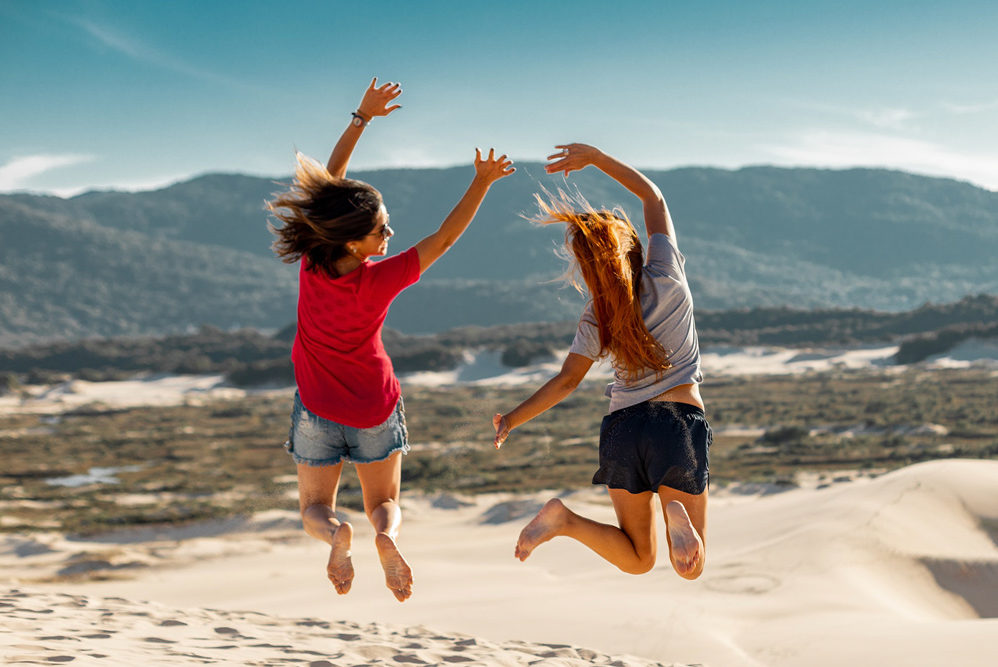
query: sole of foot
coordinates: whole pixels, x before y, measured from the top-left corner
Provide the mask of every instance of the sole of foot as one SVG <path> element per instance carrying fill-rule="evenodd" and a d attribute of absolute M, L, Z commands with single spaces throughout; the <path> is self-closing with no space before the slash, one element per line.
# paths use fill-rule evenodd
<path fill-rule="evenodd" d="M 389 535 L 381 533 L 376 536 L 375 543 L 385 575 L 386 586 L 390 589 L 399 602 L 403 602 L 411 596 L 412 592 L 413 578 L 411 569 L 398 549 L 394 540 Z"/>
<path fill-rule="evenodd" d="M 329 559 L 327 565 L 327 576 L 333 585 L 338 594 L 343 595 L 350 591 L 354 575 L 354 570 L 352 565 L 351 550 L 353 531 L 351 524 L 342 522 L 334 534 Z"/>
<path fill-rule="evenodd" d="M 696 578 L 699 574 L 703 558 L 704 551 L 703 542 L 693 526 L 684 505 L 680 502 L 673 500 L 666 505 L 666 514 L 670 544 L 670 557 L 674 568 L 679 575 L 688 579 Z"/>
<path fill-rule="evenodd" d="M 524 562 L 536 547 L 556 536 L 564 524 L 566 508 L 560 500 L 555 498 L 548 501 L 531 522 L 524 527 L 519 536 L 514 553 L 515 557 Z"/>

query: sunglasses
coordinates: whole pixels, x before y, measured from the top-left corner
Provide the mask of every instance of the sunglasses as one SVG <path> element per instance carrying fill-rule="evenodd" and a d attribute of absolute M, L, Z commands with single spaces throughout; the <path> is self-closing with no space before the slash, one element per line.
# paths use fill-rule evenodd
<path fill-rule="evenodd" d="M 379 235 L 383 238 L 388 238 L 394 234 L 394 231 L 387 223 L 382 226 L 378 228 L 366 235 L 366 236 L 370 236 Z"/>

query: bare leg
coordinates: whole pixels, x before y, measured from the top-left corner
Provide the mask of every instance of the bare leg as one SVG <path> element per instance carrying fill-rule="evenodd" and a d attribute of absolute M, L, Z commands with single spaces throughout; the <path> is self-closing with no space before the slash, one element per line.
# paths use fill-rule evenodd
<path fill-rule="evenodd" d="M 341 596 L 350 590 L 354 574 L 351 558 L 352 526 L 346 522 L 340 522 L 335 515 L 335 504 L 339 481 L 343 466 L 342 462 L 336 465 L 316 467 L 298 463 L 298 474 L 300 509 L 305 531 L 313 537 L 329 544 L 331 549 L 327 567 L 327 576 Z"/>
<path fill-rule="evenodd" d="M 653 517 L 653 492 L 633 494 L 617 489 L 610 489 L 609 493 L 617 515 L 619 527 L 597 522 L 572 512 L 558 499 L 551 499 L 537 515 L 521 532 L 515 550 L 515 556 L 523 562 L 537 546 L 557 536 L 566 536 L 577 540 L 626 573 L 639 574 L 649 571 L 655 564 L 657 547 Z"/>
<path fill-rule="evenodd" d="M 397 452 L 384 461 L 356 465 L 357 474 L 362 487 L 365 509 L 368 518 L 376 532 L 375 543 L 386 578 L 386 585 L 401 603 L 411 596 L 413 580 L 411 569 L 399 550 L 397 544 L 401 522 L 401 513 L 399 505 L 401 466 L 401 453 Z"/>
<path fill-rule="evenodd" d="M 670 559 L 675 570 L 681 577 L 691 580 L 698 578 L 702 573 L 705 563 L 705 542 L 706 514 L 708 494 L 706 489 L 701 495 L 693 495 L 664 486 L 658 488 L 667 526 L 667 537 L 670 549 Z"/>

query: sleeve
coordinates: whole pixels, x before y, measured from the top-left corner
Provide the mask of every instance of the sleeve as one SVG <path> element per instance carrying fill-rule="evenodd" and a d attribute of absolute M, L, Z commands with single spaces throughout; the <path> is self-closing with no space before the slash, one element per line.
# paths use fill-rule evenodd
<path fill-rule="evenodd" d="M 602 350 L 600 344 L 598 327 L 592 309 L 591 302 L 582 314 L 573 342 L 569 350 L 570 353 L 575 353 L 595 361 L 599 358 Z"/>
<path fill-rule="evenodd" d="M 663 233 L 655 233 L 650 236 L 645 266 L 655 272 L 664 274 L 676 278 L 685 277 L 685 257 L 679 250 L 673 237 Z"/>
<path fill-rule="evenodd" d="M 420 276 L 418 252 L 414 246 L 399 254 L 373 263 L 371 270 L 372 287 L 383 300 L 390 301 L 399 293 L 419 280 Z"/>

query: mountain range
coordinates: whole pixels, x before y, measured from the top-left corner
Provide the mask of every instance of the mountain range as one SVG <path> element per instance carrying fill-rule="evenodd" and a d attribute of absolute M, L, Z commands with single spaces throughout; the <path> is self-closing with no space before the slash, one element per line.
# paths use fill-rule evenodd
<path fill-rule="evenodd" d="M 860 308 L 894 312 L 927 303 L 955 301 L 968 294 L 998 292 L 998 194 L 966 183 L 887 170 L 750 167 L 734 170 L 695 167 L 645 172 L 660 186 L 670 207 L 698 309 L 714 310 L 768 306 Z M 295 320 L 296 270 L 273 257 L 263 202 L 291 180 L 211 173 L 158 190 L 142 192 L 90 192 L 70 198 L 21 194 L 0 195 L 0 347 L 87 337 L 186 332 L 203 325 L 277 329 Z M 408 333 L 436 332 L 459 326 L 576 319 L 583 298 L 554 279 L 566 268 L 554 252 L 564 235 L 561 227 L 532 225 L 533 193 L 560 188 L 581 191 L 594 206 L 622 206 L 640 228 L 640 206 L 635 198 L 594 168 L 575 173 L 567 181 L 544 174 L 542 165 L 526 163 L 515 176 L 495 183 L 475 221 L 456 246 L 392 306 L 387 325 Z M 382 190 L 395 232 L 389 252 L 401 251 L 435 229 L 464 191 L 474 172 L 470 166 L 441 169 L 393 169 L 350 173 Z"/>

